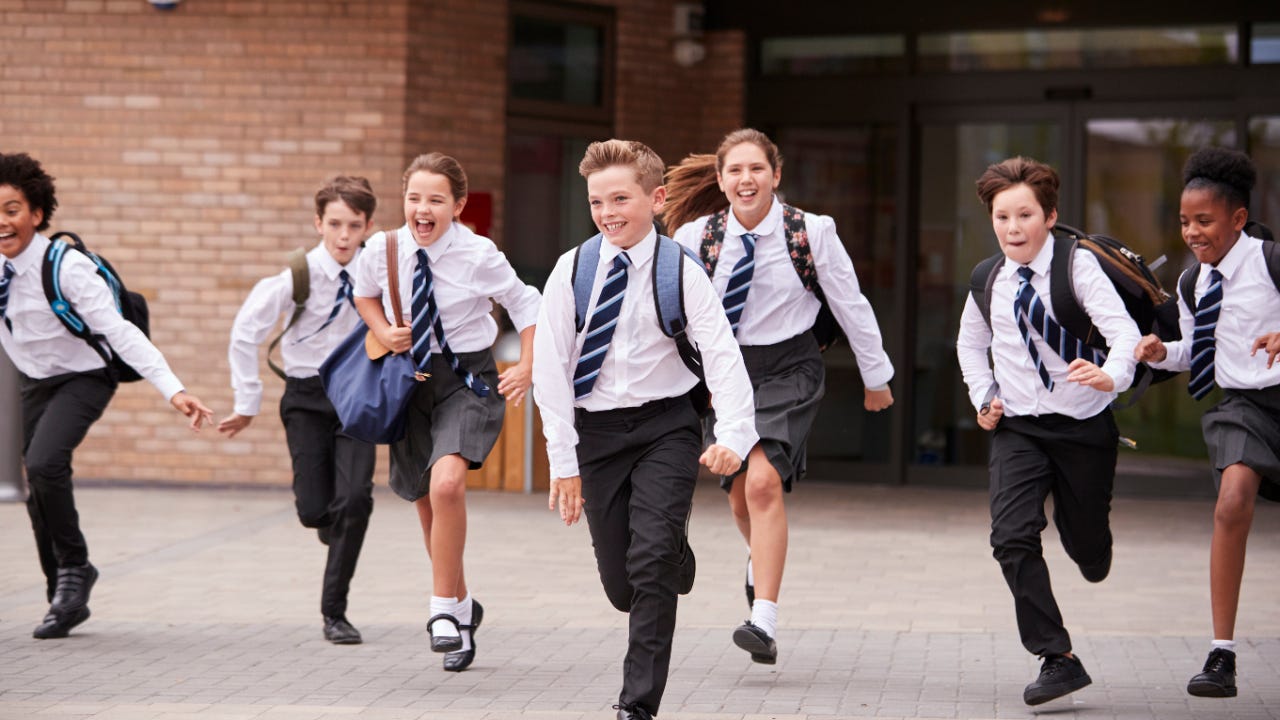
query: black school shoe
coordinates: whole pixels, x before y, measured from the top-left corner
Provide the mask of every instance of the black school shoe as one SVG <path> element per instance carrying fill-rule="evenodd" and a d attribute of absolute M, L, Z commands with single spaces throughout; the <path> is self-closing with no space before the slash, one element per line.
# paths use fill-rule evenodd
<path fill-rule="evenodd" d="M 1209 654 L 1202 671 L 1191 679 L 1187 687 L 1187 692 L 1195 697 L 1226 698 L 1237 696 L 1236 677 L 1236 656 L 1234 652 L 1223 648 L 1214 648 Z"/>
<path fill-rule="evenodd" d="M 613 708 L 617 710 L 616 720 L 653 720 L 654 716 L 641 706 L 635 705 L 630 706 L 614 705 Z"/>
<path fill-rule="evenodd" d="M 1064 655 L 1052 655 L 1045 658 L 1038 678 L 1024 689 L 1023 700 L 1028 705 L 1038 705 L 1060 697 L 1090 685 L 1092 681 L 1078 658 Z"/>
<path fill-rule="evenodd" d="M 51 609 L 43 619 L 41 623 L 33 632 L 33 639 L 55 639 L 66 638 L 69 634 L 70 630 L 82 623 L 90 617 L 89 607 L 85 606 L 67 613 L 63 613 Z"/>
<path fill-rule="evenodd" d="M 443 669 L 452 672 L 460 672 L 466 670 L 474 661 L 476 650 L 476 643 L 475 634 L 483 618 L 483 608 L 478 601 L 472 599 L 472 622 L 468 625 L 459 625 L 459 633 L 468 632 L 471 642 L 471 648 L 467 650 L 458 650 L 445 653 L 443 661 Z"/>
<path fill-rule="evenodd" d="M 51 639 L 67 637 L 71 629 L 87 620 L 90 615 L 88 603 L 92 588 L 99 576 L 99 571 L 92 565 L 88 563 L 81 566 L 62 567 L 57 570 L 55 588 L 52 594 L 50 608 L 40 624 L 33 632 L 33 637 L 37 639 Z"/>
<path fill-rule="evenodd" d="M 748 620 L 736 629 L 733 634 L 733 642 L 740 648 L 750 653 L 752 661 L 762 664 L 776 664 L 777 654 L 776 642 L 762 629 L 754 625 Z"/>
<path fill-rule="evenodd" d="M 341 645 L 362 644 L 362 638 L 358 630 L 354 628 L 344 616 L 324 616 L 324 638 L 331 643 Z"/>

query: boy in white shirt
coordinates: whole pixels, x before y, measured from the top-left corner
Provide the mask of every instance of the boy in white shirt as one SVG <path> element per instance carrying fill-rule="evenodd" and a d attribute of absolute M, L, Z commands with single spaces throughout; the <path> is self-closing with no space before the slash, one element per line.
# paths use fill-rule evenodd
<path fill-rule="evenodd" d="M 359 321 L 352 297 L 354 262 L 369 231 L 377 200 L 367 179 L 340 175 L 328 181 L 315 195 L 315 227 L 322 242 L 305 255 L 309 293 L 302 312 L 291 318 L 280 338 L 286 386 L 279 406 L 293 465 L 293 487 L 299 520 L 304 527 L 316 528 L 321 542 L 328 546 L 321 601 L 324 638 L 335 644 L 360 644 L 363 638 L 346 618 L 347 596 L 372 510 L 372 479 L 375 463 L 375 445 L 346 436 L 320 381 L 317 368 Z M 288 269 L 258 281 L 237 315 L 232 329 L 229 355 L 236 410 L 218 424 L 218 431 L 231 438 L 247 427 L 259 412 L 263 387 L 259 375 L 258 349 L 286 313 L 294 311 L 294 273 Z"/>

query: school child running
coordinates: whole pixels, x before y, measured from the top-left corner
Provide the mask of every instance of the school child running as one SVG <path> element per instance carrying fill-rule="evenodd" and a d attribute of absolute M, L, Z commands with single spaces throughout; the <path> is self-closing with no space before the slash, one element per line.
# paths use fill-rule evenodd
<path fill-rule="evenodd" d="M 372 236 L 358 260 L 354 296 L 361 316 L 383 345 L 396 353 L 411 352 L 414 365 L 422 378 L 409 405 L 405 438 L 390 446 L 390 486 L 400 497 L 415 503 L 432 569 L 433 586 L 427 627 L 433 651 L 444 653 L 443 666 L 446 671 L 464 671 L 475 658 L 475 634 L 484 616 L 481 604 L 472 598 L 464 575 L 463 556 L 467 525 L 465 501 L 466 471 L 480 468 L 501 432 L 505 398 L 519 404 L 530 387 L 534 328 L 540 301 L 539 291 L 522 283 L 505 257 L 490 239 L 478 235 L 458 221 L 467 199 L 467 176 L 457 159 L 435 152 L 416 157 L 404 172 L 402 184 L 405 226 Z M 498 332 L 490 298 L 503 305 L 522 339 L 519 362 L 499 375 L 491 349 Z M 394 325 L 389 287 L 386 242 L 397 242 L 397 271 L 404 318 Z"/>
<path fill-rule="evenodd" d="M 368 181 L 361 177 L 338 176 L 328 180 L 315 196 L 315 228 L 321 242 L 304 255 L 290 261 L 298 265 L 258 281 L 235 318 L 228 352 L 235 398 L 234 412 L 219 423 L 218 431 L 232 438 L 249 426 L 260 409 L 263 386 L 259 374 L 258 349 L 285 316 L 285 328 L 269 349 L 280 343 L 285 387 L 279 407 L 292 460 L 295 503 L 301 525 L 317 530 L 320 541 L 328 547 L 320 604 L 325 639 L 335 644 L 360 644 L 363 638 L 346 617 L 347 598 L 372 509 L 372 478 L 375 462 L 375 445 L 343 435 L 338 417 L 324 391 L 317 371 L 322 361 L 360 320 L 354 307 L 351 271 L 368 232 L 377 200 Z"/>
<path fill-rule="evenodd" d="M 1249 199 L 1257 174 L 1253 162 L 1242 152 L 1211 146 L 1195 152 L 1185 164 L 1179 215 L 1182 237 L 1199 263 L 1185 272 L 1179 283 L 1181 341 L 1165 342 L 1152 335 L 1142 338 L 1134 356 L 1160 369 L 1190 370 L 1188 390 L 1199 401 L 1216 386 L 1222 388 L 1222 399 L 1203 414 L 1201 425 L 1218 489 L 1210 556 L 1210 592 L 1214 638 L 1202 671 L 1191 678 L 1186 691 L 1200 697 L 1236 697 L 1235 627 L 1248 537 L 1257 496 L 1280 502 L 1280 368 L 1275 364 L 1280 348 L 1280 251 L 1263 228 L 1246 233 Z"/>
<path fill-rule="evenodd" d="M 775 664 L 777 655 L 776 634 L 779 596 L 788 544 L 788 529 L 784 496 L 805 473 L 807 440 L 824 392 L 825 369 L 812 328 L 820 312 L 822 295 L 852 345 L 864 384 L 864 408 L 878 412 L 892 405 L 893 366 L 884 350 L 874 311 L 860 289 L 854 268 L 830 217 L 811 214 L 782 203 L 775 194 L 781 180 L 782 158 L 777 147 L 765 134 L 753 129 L 739 129 L 724 137 L 715 155 L 691 155 L 668 172 L 669 198 L 664 218 L 679 243 L 700 255 L 739 344 L 752 384 L 758 442 L 751 448 L 742 467 L 721 477 L 734 519 L 749 548 L 745 589 L 751 618 L 734 630 L 733 641 L 758 663 Z M 714 416 L 707 422 L 707 442 L 716 443 Z"/>
<path fill-rule="evenodd" d="M 48 228 L 57 206 L 54 179 L 29 154 L 0 154 L 0 344 L 20 373 L 23 431 L 23 462 L 30 491 L 27 504 L 51 608 L 32 634 L 37 639 L 62 638 L 90 617 L 89 597 L 100 572 L 92 565 L 73 497 L 72 456 L 94 422 L 101 416 L 117 388 L 118 375 L 106 358 L 117 357 L 152 384 L 175 409 L 191 419 L 190 428 L 197 432 L 205 421 L 212 421 L 212 412 L 197 397 L 186 392 L 164 358 L 142 331 L 122 317 L 112 292 L 93 261 L 76 250 L 68 250 L 55 267 L 64 302 L 102 340 L 94 346 L 69 332 L 52 308 L 44 289 L 45 256 L 52 242 L 41 233 Z"/>
<path fill-rule="evenodd" d="M 657 714 L 668 677 L 678 595 L 690 591 L 696 564 L 685 534 L 699 462 L 718 474 L 732 474 L 756 441 L 749 381 L 724 311 L 704 271 L 671 240 L 656 234 L 654 219 L 665 201 L 662 159 L 643 143 L 614 139 L 590 144 L 578 169 L 587 181 L 589 208 L 600 234 L 560 257 L 548 280 L 535 343 L 535 394 L 543 419 L 552 476 L 549 505 L 568 526 L 586 514 L 602 585 L 612 606 L 629 614 L 629 636 L 616 718 L 646 720 Z M 700 351 L 706 380 L 717 415 L 717 442 L 703 450 L 695 400 L 700 380 L 683 361 L 676 340 L 664 333 L 656 303 L 678 295 L 682 292 L 687 335 Z"/>
<path fill-rule="evenodd" d="M 992 432 L 990 455 L 991 544 L 1013 596 L 1018 627 L 1024 647 L 1044 660 L 1038 677 L 1024 689 L 1023 700 L 1035 706 L 1087 686 L 1092 681 L 1073 649 L 1053 594 L 1040 538 L 1047 523 L 1043 504 L 1050 494 L 1054 500 L 1054 520 L 1065 550 L 1088 582 L 1100 582 L 1108 575 L 1113 557 L 1109 515 L 1119 436 L 1109 405 L 1132 382 L 1136 364 L 1132 354 L 1140 333 L 1094 255 L 1087 250 L 1075 249 L 1071 279 L 1075 298 L 1111 348 L 1104 360 L 1061 328 L 1054 317 L 1050 289 L 1050 266 L 1057 261 L 1051 229 L 1057 220 L 1059 177 L 1049 165 L 1017 156 L 989 166 L 977 182 L 978 196 L 988 209 L 1003 258 L 996 268 L 988 303 L 990 325 L 972 293 L 964 306 L 957 342 L 957 356 L 981 428 Z"/>

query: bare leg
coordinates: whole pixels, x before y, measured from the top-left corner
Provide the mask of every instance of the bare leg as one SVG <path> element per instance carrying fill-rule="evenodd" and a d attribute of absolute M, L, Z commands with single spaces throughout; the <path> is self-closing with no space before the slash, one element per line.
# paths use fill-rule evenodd
<path fill-rule="evenodd" d="M 745 474 L 740 474 L 733 482 L 728 497 L 732 515 L 737 526 L 744 539 L 750 544 L 751 534 L 751 521 L 745 497 L 746 479 Z"/>
<path fill-rule="evenodd" d="M 423 534 L 424 542 L 429 558 L 432 557 L 431 535 L 433 527 L 433 511 L 429 495 L 414 502 L 417 510 Z M 464 571 L 460 569 L 457 589 L 459 601 L 467 595 L 465 581 Z"/>
<path fill-rule="evenodd" d="M 749 465 L 744 482 L 735 482 L 735 488 L 743 484 L 745 500 L 749 516 L 749 539 L 755 583 L 755 598 L 774 602 L 778 600 L 788 544 L 788 531 L 781 478 L 758 444 L 749 452 Z"/>
<path fill-rule="evenodd" d="M 1246 551 L 1247 540 L 1253 517 L 1256 498 L 1262 477 L 1244 464 L 1234 464 L 1223 470 L 1215 512 L 1210 564 L 1211 604 L 1215 639 L 1233 640 Z"/>

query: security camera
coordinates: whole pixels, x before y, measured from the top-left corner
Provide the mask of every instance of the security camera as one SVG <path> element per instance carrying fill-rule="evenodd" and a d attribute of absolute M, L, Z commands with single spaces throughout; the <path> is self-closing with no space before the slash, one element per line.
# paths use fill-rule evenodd
<path fill-rule="evenodd" d="M 182 0 L 148 0 L 156 9 L 163 10 L 173 10 Z"/>

